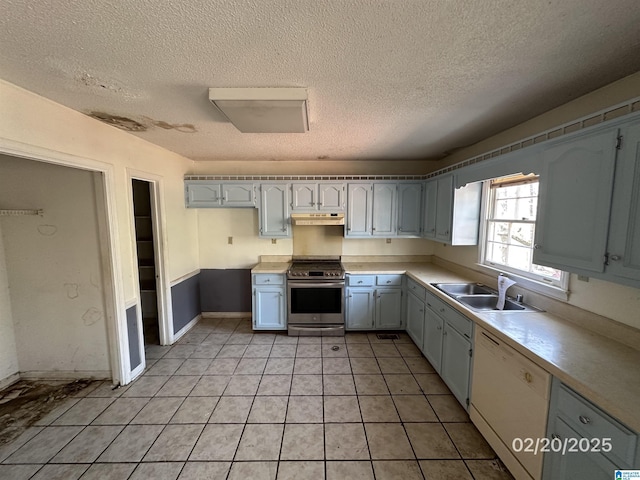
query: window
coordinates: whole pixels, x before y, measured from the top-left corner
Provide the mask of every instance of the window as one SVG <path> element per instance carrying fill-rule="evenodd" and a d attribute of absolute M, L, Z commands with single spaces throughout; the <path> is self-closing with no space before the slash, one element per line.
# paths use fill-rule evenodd
<path fill-rule="evenodd" d="M 492 268 L 511 273 L 542 283 L 562 288 L 566 288 L 565 273 L 559 270 L 532 263 L 534 245 L 538 190 L 538 177 L 534 175 L 515 175 L 490 180 L 485 205 L 486 219 L 481 255 L 481 263 Z"/>

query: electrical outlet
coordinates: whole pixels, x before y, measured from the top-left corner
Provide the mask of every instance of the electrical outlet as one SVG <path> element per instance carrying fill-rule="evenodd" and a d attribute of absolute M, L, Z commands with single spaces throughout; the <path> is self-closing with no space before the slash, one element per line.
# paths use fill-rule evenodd
<path fill-rule="evenodd" d="M 276 243 L 277 245 L 277 239 L 273 238 L 271 239 L 271 243 L 275 245 Z"/>
<path fill-rule="evenodd" d="M 230 236 L 228 238 L 228 244 L 231 245 L 233 244 L 233 238 L 234 237 Z"/>
<path fill-rule="evenodd" d="M 391 238 L 387 238 L 386 241 L 387 244 L 389 244 L 393 241 L 392 240 Z"/>

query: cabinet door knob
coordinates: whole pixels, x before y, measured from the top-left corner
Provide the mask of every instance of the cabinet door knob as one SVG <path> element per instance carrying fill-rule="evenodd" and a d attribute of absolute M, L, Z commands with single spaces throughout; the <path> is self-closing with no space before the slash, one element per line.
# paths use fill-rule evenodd
<path fill-rule="evenodd" d="M 442 326 L 438 325 L 437 328 L 437 330 L 442 330 Z"/>
<path fill-rule="evenodd" d="M 591 419 L 588 417 L 581 415 L 580 414 L 579 419 L 581 423 L 586 425 L 591 423 Z"/>
<path fill-rule="evenodd" d="M 524 377 L 524 378 L 527 383 L 531 383 L 533 381 L 533 377 L 530 372 L 525 372 Z"/>
<path fill-rule="evenodd" d="M 539 244 L 534 244 L 534 248 L 535 250 L 539 250 L 543 247 Z"/>
<path fill-rule="evenodd" d="M 609 258 L 610 260 L 615 261 L 619 261 L 623 258 L 619 255 L 610 255 Z"/>
<path fill-rule="evenodd" d="M 558 439 L 558 440 L 561 439 L 561 436 L 557 434 L 556 435 L 555 433 L 551 435 L 551 438 L 555 440 Z"/>

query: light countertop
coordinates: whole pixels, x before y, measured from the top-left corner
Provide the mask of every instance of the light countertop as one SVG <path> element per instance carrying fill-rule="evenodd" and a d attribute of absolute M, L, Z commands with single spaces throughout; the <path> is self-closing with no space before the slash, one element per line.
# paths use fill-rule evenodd
<path fill-rule="evenodd" d="M 404 273 L 482 327 L 494 334 L 528 358 L 634 430 L 640 433 L 640 409 L 638 405 L 640 397 L 640 351 L 599 335 L 555 315 L 545 312 L 477 312 L 467 308 L 433 287 L 430 283 L 449 282 L 465 282 L 470 280 L 431 263 L 344 263 L 345 270 L 350 274 Z"/>
<path fill-rule="evenodd" d="M 640 410 L 637 406 L 640 398 L 640 351 L 592 332 L 560 317 L 546 312 L 478 312 L 467 308 L 433 287 L 430 283 L 451 282 L 468 282 L 468 278 L 431 263 L 397 262 L 342 262 L 347 274 L 405 274 L 421 284 L 428 290 L 475 322 L 479 326 L 494 334 L 509 345 L 635 431 L 640 432 Z M 289 262 L 268 262 L 258 264 L 251 273 L 265 273 L 284 274 L 289 266 Z"/>
<path fill-rule="evenodd" d="M 251 271 L 251 273 L 270 274 L 285 274 L 290 266 L 290 262 L 261 262 L 254 267 Z"/>

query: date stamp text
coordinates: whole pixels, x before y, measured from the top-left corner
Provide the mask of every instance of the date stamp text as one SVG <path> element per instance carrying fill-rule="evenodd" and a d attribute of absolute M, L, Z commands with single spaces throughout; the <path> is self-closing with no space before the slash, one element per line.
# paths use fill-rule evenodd
<path fill-rule="evenodd" d="M 607 453 L 612 451 L 612 438 L 579 438 L 571 437 L 563 438 L 558 436 L 554 436 L 550 438 L 521 438 L 517 437 L 513 439 L 511 447 L 515 453 L 532 453 L 535 455 L 548 452 L 557 453 L 564 455 L 572 453 Z"/>

